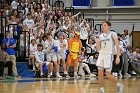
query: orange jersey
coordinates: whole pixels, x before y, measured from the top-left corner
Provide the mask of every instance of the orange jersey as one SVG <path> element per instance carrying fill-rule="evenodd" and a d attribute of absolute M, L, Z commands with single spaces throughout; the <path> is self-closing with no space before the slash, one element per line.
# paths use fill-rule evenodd
<path fill-rule="evenodd" d="M 73 52 L 79 52 L 81 50 L 82 46 L 81 40 L 80 39 L 76 40 L 75 38 L 71 38 L 68 43 L 68 49 Z"/>

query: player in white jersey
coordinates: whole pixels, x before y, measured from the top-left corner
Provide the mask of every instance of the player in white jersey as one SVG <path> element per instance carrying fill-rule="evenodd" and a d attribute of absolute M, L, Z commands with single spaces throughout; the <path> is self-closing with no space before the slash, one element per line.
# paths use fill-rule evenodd
<path fill-rule="evenodd" d="M 108 21 L 104 21 L 102 24 L 102 29 L 103 33 L 98 37 L 100 38 L 96 40 L 96 45 L 97 49 L 99 52 L 99 57 L 98 57 L 96 65 L 98 66 L 98 73 L 100 88 L 100 93 L 104 93 L 104 84 L 103 80 L 104 76 L 103 77 L 104 73 L 103 74 L 105 68 L 106 70 L 106 75 L 109 79 L 115 83 L 116 83 L 118 89 L 118 93 L 122 93 L 123 91 L 123 84 L 119 82 L 118 81 L 115 77 L 114 78 L 112 74 L 111 76 L 111 71 L 113 58 L 112 57 L 114 51 L 114 47 L 116 44 L 117 51 L 116 64 L 119 64 L 120 62 L 120 52 L 118 40 L 117 34 L 115 32 L 111 32 L 110 30 L 111 26 L 111 23 Z"/>
<path fill-rule="evenodd" d="M 59 33 L 59 39 L 57 41 L 58 48 L 57 55 L 58 60 L 59 64 L 61 59 L 62 61 L 63 69 L 64 73 L 64 77 L 69 77 L 68 74 L 67 70 L 66 69 L 66 65 L 65 61 L 66 57 L 66 51 L 68 48 L 68 44 L 67 40 L 64 39 L 64 37 L 63 33 Z"/>
<path fill-rule="evenodd" d="M 56 43 L 56 42 L 57 41 L 52 38 L 51 33 L 47 33 L 47 38 L 48 38 L 46 43 L 45 44 L 46 53 L 47 57 L 47 61 L 55 63 L 54 64 L 56 73 L 56 77 L 61 77 L 59 73 L 59 65 L 60 65 L 58 61 L 57 63 L 57 58 L 56 53 L 58 49 L 58 47 Z"/>
<path fill-rule="evenodd" d="M 48 77 L 51 77 L 53 68 L 53 64 L 51 62 L 45 61 L 45 57 L 44 59 L 45 55 L 45 52 L 43 50 L 43 45 L 42 44 L 38 44 L 37 47 L 37 51 L 35 53 L 35 57 L 36 61 L 35 64 L 40 71 L 40 75 L 42 78 L 44 73 L 43 72 L 43 64 L 47 63 L 46 64 L 46 65 L 48 68 Z"/>

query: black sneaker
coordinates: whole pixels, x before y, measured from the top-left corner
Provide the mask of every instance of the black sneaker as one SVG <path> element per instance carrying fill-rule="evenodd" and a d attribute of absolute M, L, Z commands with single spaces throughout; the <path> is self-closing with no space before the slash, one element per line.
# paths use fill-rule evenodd
<path fill-rule="evenodd" d="M 40 78 L 44 78 L 44 75 L 41 75 Z"/>

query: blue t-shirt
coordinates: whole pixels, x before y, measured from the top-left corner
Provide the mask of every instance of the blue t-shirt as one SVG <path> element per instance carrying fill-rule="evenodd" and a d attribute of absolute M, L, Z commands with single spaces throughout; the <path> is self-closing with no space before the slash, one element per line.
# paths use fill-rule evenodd
<path fill-rule="evenodd" d="M 13 48 L 7 48 L 6 51 L 8 54 L 9 55 L 15 55 L 16 53 L 15 49 Z M 11 46 L 15 44 L 16 44 L 16 42 L 14 38 L 10 38 L 9 46 Z M 4 37 L 3 42 L 5 45 L 8 41 L 8 39 L 6 38 L 5 39 Z"/>

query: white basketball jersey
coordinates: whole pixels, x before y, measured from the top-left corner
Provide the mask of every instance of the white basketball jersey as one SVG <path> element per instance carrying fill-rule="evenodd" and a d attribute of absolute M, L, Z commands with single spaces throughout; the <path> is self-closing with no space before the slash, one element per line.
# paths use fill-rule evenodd
<path fill-rule="evenodd" d="M 109 33 L 104 33 L 100 34 L 100 37 L 99 37 L 101 40 L 101 50 L 100 48 L 99 53 L 104 54 L 114 54 L 115 49 L 115 45 L 114 42 L 113 37 L 117 38 L 117 34 L 114 32 L 107 32 Z"/>
<path fill-rule="evenodd" d="M 58 52 L 61 53 L 65 53 L 68 47 L 68 44 L 66 40 L 63 40 L 63 42 L 60 42 L 60 40 L 57 40 Z"/>

